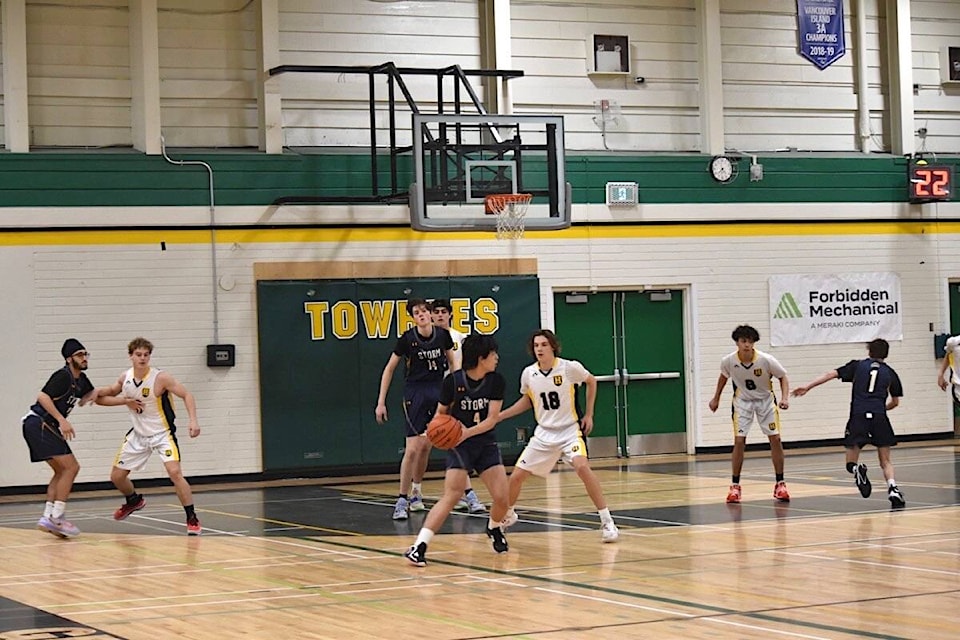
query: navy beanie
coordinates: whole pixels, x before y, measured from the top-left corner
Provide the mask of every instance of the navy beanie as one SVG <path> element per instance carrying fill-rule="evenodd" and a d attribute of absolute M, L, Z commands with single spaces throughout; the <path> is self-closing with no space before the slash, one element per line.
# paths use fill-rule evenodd
<path fill-rule="evenodd" d="M 85 348 L 80 341 L 75 338 L 69 338 L 64 343 L 61 349 L 61 353 L 64 359 L 68 358 L 78 351 L 85 350 Z"/>

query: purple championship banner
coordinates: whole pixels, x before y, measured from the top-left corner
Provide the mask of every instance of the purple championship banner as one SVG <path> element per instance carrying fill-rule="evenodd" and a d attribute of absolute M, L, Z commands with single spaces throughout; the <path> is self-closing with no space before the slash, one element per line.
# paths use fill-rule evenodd
<path fill-rule="evenodd" d="M 843 0 L 797 0 L 797 10 L 799 49 L 800 54 L 822 71 L 845 55 L 843 9 Z"/>

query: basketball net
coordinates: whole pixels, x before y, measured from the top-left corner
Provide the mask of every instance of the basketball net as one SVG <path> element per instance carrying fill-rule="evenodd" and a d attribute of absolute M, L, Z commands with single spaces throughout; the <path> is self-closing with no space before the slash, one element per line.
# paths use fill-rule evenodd
<path fill-rule="evenodd" d="M 518 239 L 523 237 L 525 217 L 532 199 L 532 194 L 492 194 L 485 197 L 485 210 L 487 214 L 496 216 L 496 231 L 497 239 Z"/>

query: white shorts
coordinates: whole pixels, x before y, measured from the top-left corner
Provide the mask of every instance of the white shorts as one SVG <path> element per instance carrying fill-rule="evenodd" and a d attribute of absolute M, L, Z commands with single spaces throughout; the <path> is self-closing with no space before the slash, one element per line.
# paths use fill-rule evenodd
<path fill-rule="evenodd" d="M 538 476 L 545 477 L 549 474 L 559 460 L 572 465 L 573 458 L 577 456 L 586 456 L 587 452 L 583 438 L 578 427 L 566 438 L 554 441 L 546 441 L 538 436 L 537 431 L 522 452 L 515 466 Z"/>
<path fill-rule="evenodd" d="M 144 467 L 152 454 L 156 453 L 162 458 L 163 462 L 180 461 L 179 451 L 175 437 L 167 431 L 151 436 L 142 436 L 131 430 L 127 435 L 114 462 L 114 466 L 131 471 L 137 471 Z"/>
<path fill-rule="evenodd" d="M 758 422 L 763 433 L 768 436 L 780 434 L 779 412 L 774 400 L 774 396 L 770 394 L 768 398 L 754 400 L 738 398 L 733 401 L 733 425 L 735 437 L 746 437 L 749 433 L 755 420 Z"/>
<path fill-rule="evenodd" d="M 956 384 L 953 384 L 952 387 L 954 396 L 957 402 L 960 403 L 960 385 Z"/>

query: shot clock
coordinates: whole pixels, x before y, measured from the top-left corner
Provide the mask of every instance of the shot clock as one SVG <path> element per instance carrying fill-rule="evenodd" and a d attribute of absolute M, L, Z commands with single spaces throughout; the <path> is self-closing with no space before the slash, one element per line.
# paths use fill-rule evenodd
<path fill-rule="evenodd" d="M 954 171 L 951 165 L 929 164 L 925 160 L 909 163 L 907 180 L 908 192 L 908 200 L 912 203 L 920 203 L 944 201 L 948 201 L 952 199 L 954 187 Z"/>

